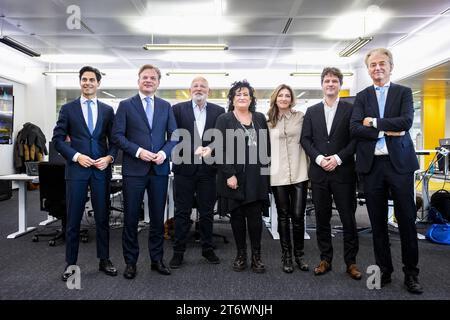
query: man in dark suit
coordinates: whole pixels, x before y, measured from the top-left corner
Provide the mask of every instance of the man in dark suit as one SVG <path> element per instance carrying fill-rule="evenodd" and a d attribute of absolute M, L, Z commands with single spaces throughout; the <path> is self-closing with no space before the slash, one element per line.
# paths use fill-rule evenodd
<path fill-rule="evenodd" d="M 81 97 L 69 103 L 62 106 L 52 139 L 56 150 L 66 159 L 65 173 L 67 190 L 66 195 L 67 215 L 66 238 L 66 269 L 61 277 L 64 282 L 73 274 L 67 270 L 68 265 L 76 265 L 78 254 L 80 225 L 87 198 L 88 185 L 91 191 L 91 199 L 96 225 L 97 256 L 100 260 L 99 269 L 108 275 L 117 276 L 117 270 L 109 259 L 109 184 L 111 177 L 111 164 L 118 150 L 111 142 L 111 133 L 114 117 L 114 111 L 111 107 L 97 100 L 96 93 L 101 81 L 101 74 L 98 69 L 86 65 L 79 72 L 81 92 Z M 66 138 L 70 138 L 70 144 L 65 144 Z"/>
<path fill-rule="evenodd" d="M 173 105 L 173 110 L 177 123 L 178 129 L 184 129 L 187 136 L 182 138 L 188 140 L 178 144 L 183 147 L 178 155 L 174 152 L 173 161 L 175 214 L 175 233 L 174 254 L 169 264 L 170 268 L 178 268 L 182 265 L 184 253 L 186 249 L 187 236 L 191 223 L 190 219 L 195 198 L 200 217 L 199 225 L 202 247 L 202 255 L 210 264 L 217 264 L 221 262 L 214 252 L 212 240 L 214 207 L 216 200 L 216 169 L 212 166 L 205 163 L 202 158 L 211 154 L 211 149 L 208 145 L 212 142 L 210 138 L 204 138 L 204 132 L 215 127 L 216 118 L 226 111 L 223 107 L 207 102 L 209 87 L 207 80 L 202 77 L 197 77 L 191 82 L 190 92 L 192 100 Z"/>
<path fill-rule="evenodd" d="M 356 180 L 354 169 L 354 160 L 355 142 L 350 136 L 349 123 L 352 111 L 352 105 L 339 99 L 338 95 L 343 81 L 343 76 L 340 70 L 336 68 L 325 68 L 321 76 L 322 88 L 324 95 L 323 101 L 307 109 L 302 128 L 301 144 L 310 158 L 311 162 L 309 173 L 312 189 L 312 197 L 315 210 L 318 247 L 321 253 L 321 260 L 319 264 L 314 270 L 314 275 L 322 275 L 331 270 L 331 266 L 333 255 L 330 220 L 332 215 L 332 207 L 333 199 L 339 214 L 343 227 L 344 249 L 344 260 L 347 266 L 346 272 L 355 280 L 360 280 L 362 276 L 356 265 L 356 257 L 359 247 L 355 216 L 356 204 L 356 198 L 355 194 Z"/>
<path fill-rule="evenodd" d="M 123 178 L 124 212 L 124 225 L 122 238 L 123 252 L 126 265 L 124 277 L 128 279 L 133 279 L 137 272 L 136 265 L 139 253 L 138 236 L 138 224 L 144 193 L 147 189 L 149 202 L 150 224 L 148 243 L 152 269 L 164 275 L 170 275 L 170 271 L 163 262 L 164 212 L 167 193 L 169 169 L 169 157 L 176 142 L 171 140 L 171 135 L 176 129 L 176 123 L 171 106 L 168 102 L 154 95 L 160 83 L 161 73 L 159 69 L 152 65 L 147 64 L 140 67 L 138 80 L 139 94 L 120 102 L 114 123 L 113 132 L 113 140 L 123 151 L 122 174 Z"/>
<path fill-rule="evenodd" d="M 411 89 L 390 82 L 390 76 L 393 66 L 393 59 L 390 51 L 382 48 L 372 50 L 366 55 L 365 62 L 373 84 L 357 94 L 351 120 L 351 133 L 357 139 L 356 158 L 356 169 L 363 179 L 364 189 L 369 217 L 371 222 L 376 263 L 382 269 L 381 286 L 390 283 L 393 269 L 388 231 L 388 197 L 391 196 L 394 202 L 395 216 L 397 220 L 400 232 L 403 268 L 405 275 L 404 283 L 409 292 L 419 294 L 423 291 L 418 281 L 418 249 L 417 234 L 415 225 L 416 215 L 416 208 L 414 200 L 414 173 L 419 167 L 413 143 L 408 131 L 411 127 L 413 122 L 413 99 Z"/>

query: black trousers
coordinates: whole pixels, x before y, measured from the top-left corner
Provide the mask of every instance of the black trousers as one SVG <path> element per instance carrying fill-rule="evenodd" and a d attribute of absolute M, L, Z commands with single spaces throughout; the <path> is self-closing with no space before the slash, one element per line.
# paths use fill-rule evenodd
<path fill-rule="evenodd" d="M 325 260 L 331 263 L 333 256 L 333 252 L 331 230 L 330 222 L 332 214 L 332 206 L 333 198 L 337 208 L 343 228 L 344 252 L 344 260 L 347 266 L 356 263 L 356 257 L 359 247 L 357 229 L 355 217 L 356 203 L 356 196 L 355 191 L 356 187 L 354 183 L 340 183 L 326 180 L 320 183 L 312 183 L 312 197 L 315 209 L 316 221 L 316 230 L 318 246 L 321 253 L 321 260 Z"/>
<path fill-rule="evenodd" d="M 388 197 L 390 193 L 394 203 L 394 208 L 400 234 L 403 269 L 404 273 L 408 275 L 418 275 L 419 271 L 417 267 L 418 261 L 418 246 L 417 233 L 415 224 L 416 218 L 416 208 L 414 200 L 414 173 L 401 174 L 397 173 L 391 163 L 388 156 L 375 156 L 372 169 L 369 174 L 363 175 L 364 190 L 366 197 L 367 208 L 372 228 L 375 259 L 382 272 L 392 273 L 393 269 L 388 230 Z"/>
<path fill-rule="evenodd" d="M 252 252 L 256 252 L 260 251 L 261 247 L 262 225 L 262 201 L 255 201 L 241 206 L 232 211 L 230 215 L 231 216 L 230 220 L 233 233 L 238 251 L 246 250 L 246 229 L 248 228 L 249 237 L 250 239 Z"/>
<path fill-rule="evenodd" d="M 174 252 L 184 252 L 186 249 L 186 243 L 191 224 L 191 216 L 195 196 L 195 204 L 199 213 L 199 226 L 202 246 L 202 250 L 208 250 L 213 248 L 212 233 L 213 235 L 213 225 L 214 207 L 216 200 L 216 182 L 215 175 L 206 174 L 198 172 L 195 176 L 185 176 L 177 174 L 174 177 L 174 199 L 175 211 L 174 215 L 175 223 L 175 235 Z"/>
<path fill-rule="evenodd" d="M 306 205 L 307 191 L 307 181 L 305 181 L 290 185 L 273 186 L 272 189 L 277 209 L 278 225 L 278 232 L 280 236 L 280 242 L 283 255 L 292 256 L 292 245 L 290 233 L 292 220 L 292 235 L 294 247 L 294 257 L 302 257 L 304 253 L 304 217 Z"/>

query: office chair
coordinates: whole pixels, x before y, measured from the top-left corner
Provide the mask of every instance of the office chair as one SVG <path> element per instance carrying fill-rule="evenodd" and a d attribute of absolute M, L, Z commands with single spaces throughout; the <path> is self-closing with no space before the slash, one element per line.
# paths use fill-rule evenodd
<path fill-rule="evenodd" d="M 61 239 L 64 240 L 66 228 L 66 195 L 65 172 L 65 165 L 63 164 L 44 162 L 39 162 L 40 206 L 40 210 L 49 212 L 49 215 L 61 220 L 61 229 L 50 232 L 40 231 L 35 234 L 32 239 L 33 242 L 38 242 L 40 237 L 52 237 L 48 242 L 50 246 L 55 246 L 57 241 Z M 88 230 L 82 229 L 80 232 L 81 242 L 88 242 Z"/>

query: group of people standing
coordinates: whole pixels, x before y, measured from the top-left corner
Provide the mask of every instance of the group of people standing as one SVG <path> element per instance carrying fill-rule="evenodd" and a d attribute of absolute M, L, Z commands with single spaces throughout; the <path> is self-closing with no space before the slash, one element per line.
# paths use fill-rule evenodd
<path fill-rule="evenodd" d="M 67 159 L 66 169 L 68 217 L 66 255 L 67 265 L 62 277 L 65 282 L 71 275 L 67 268 L 77 262 L 80 223 L 88 189 L 90 185 L 96 223 L 99 270 L 113 276 L 118 272 L 109 258 L 108 206 L 111 166 L 119 148 L 124 152 L 122 167 L 124 204 L 123 253 L 126 266 L 123 274 L 126 279 L 136 278 L 139 249 L 137 236 L 138 222 L 144 191 L 148 192 L 150 219 L 148 246 L 152 269 L 166 276 L 183 265 L 193 204 L 199 211 L 202 255 L 208 263 L 219 264 L 221 259 L 215 253 L 212 238 L 214 206 L 218 200 L 222 211 L 229 213 L 237 253 L 232 265 L 233 270 L 242 271 L 248 268 L 247 231 L 250 239 L 250 266 L 255 273 L 263 273 L 266 269 L 261 257 L 262 211 L 268 203 L 269 191 L 273 194 L 277 211 L 281 250 L 282 270 L 288 274 L 294 271 L 294 261 L 300 270 L 308 272 L 309 266 L 304 257 L 305 210 L 308 189 L 310 185 L 315 213 L 320 261 L 313 271 L 315 275 L 323 275 L 332 269 L 333 252 L 330 221 L 334 202 L 343 226 L 344 258 L 347 272 L 352 279 L 361 280 L 362 275 L 355 262 L 359 246 L 355 216 L 357 172 L 364 183 L 368 212 L 372 227 L 376 263 L 381 269 L 381 286 L 389 284 L 393 270 L 387 226 L 388 196 L 393 199 L 400 233 L 406 289 L 414 294 L 423 292 L 418 280 L 418 249 L 415 225 L 414 185 L 413 174 L 418 165 L 409 131 L 414 116 L 411 89 L 389 82 L 394 59 L 388 49 L 378 48 L 367 53 L 365 62 L 374 84 L 357 94 L 354 106 L 338 98 L 344 77 L 339 69 L 332 67 L 324 68 L 321 77 L 323 101 L 308 108 L 305 114 L 294 109 L 296 102 L 293 88 L 284 84 L 278 86 L 271 95 L 268 116 L 256 111 L 255 89 L 246 80 L 234 82 L 228 94 L 228 110 L 207 101 L 209 86 L 206 78 L 198 77 L 191 82 L 190 92 L 192 100 L 171 106 L 168 102 L 155 96 L 161 77 L 160 69 L 150 64 L 140 67 L 138 80 L 139 94 L 120 102 L 115 117 L 112 108 L 97 100 L 96 92 L 101 80 L 101 73 L 91 66 L 80 69 L 81 98 L 62 106 L 53 137 L 56 149 Z M 164 211 L 171 155 L 173 160 L 175 215 L 175 237 L 172 257 L 167 267 L 163 260 Z M 71 145 L 63 143 L 70 136 Z"/>

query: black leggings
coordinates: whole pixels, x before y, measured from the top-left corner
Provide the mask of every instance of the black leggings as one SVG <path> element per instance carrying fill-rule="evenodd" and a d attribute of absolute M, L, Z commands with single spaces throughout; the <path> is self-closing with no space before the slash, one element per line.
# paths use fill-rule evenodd
<path fill-rule="evenodd" d="M 262 201 L 255 201 L 241 206 L 232 211 L 230 220 L 232 229 L 236 244 L 238 250 L 246 250 L 246 232 L 247 226 L 251 245 L 252 252 L 259 251 L 261 247 L 262 223 Z"/>

